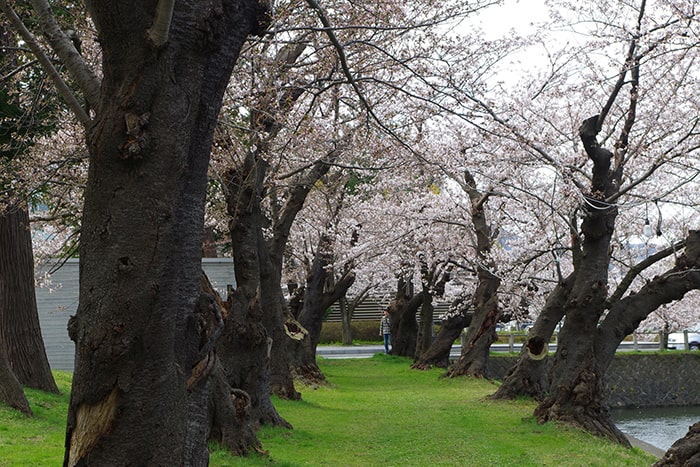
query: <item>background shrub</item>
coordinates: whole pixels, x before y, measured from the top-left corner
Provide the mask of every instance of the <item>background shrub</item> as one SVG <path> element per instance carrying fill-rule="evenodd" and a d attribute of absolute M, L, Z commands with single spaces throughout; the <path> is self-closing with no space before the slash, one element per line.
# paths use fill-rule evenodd
<path fill-rule="evenodd" d="M 380 342 L 383 340 L 379 335 L 379 320 L 360 320 L 351 322 L 351 329 L 353 341 L 372 342 Z M 319 344 L 336 344 L 342 342 L 341 322 L 323 322 Z"/>

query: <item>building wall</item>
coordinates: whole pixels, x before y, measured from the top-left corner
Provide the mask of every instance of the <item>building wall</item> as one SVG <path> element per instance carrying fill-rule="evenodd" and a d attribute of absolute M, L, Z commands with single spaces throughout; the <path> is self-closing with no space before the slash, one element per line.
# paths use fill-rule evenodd
<path fill-rule="evenodd" d="M 39 267 L 39 274 L 50 273 L 50 283 L 42 285 L 36 288 L 37 303 L 41 328 L 49 362 L 52 369 L 72 371 L 74 364 L 74 344 L 68 336 L 67 325 L 70 316 L 75 314 L 78 304 L 78 271 L 79 263 L 77 259 L 70 259 L 63 263 L 58 260 L 51 260 Z M 225 298 L 227 285 L 235 285 L 232 258 L 204 258 L 201 266 L 218 292 Z"/>

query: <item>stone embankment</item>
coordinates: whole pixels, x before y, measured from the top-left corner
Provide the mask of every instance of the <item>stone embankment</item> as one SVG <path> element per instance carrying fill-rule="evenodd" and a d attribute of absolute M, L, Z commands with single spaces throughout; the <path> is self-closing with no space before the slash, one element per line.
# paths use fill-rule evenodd
<path fill-rule="evenodd" d="M 606 383 L 609 405 L 613 408 L 680 406 L 700 405 L 700 352 L 670 352 L 666 353 L 633 354 L 618 353 L 607 372 Z M 501 380 L 508 369 L 517 361 L 517 357 L 508 357 L 492 356 L 489 361 L 489 374 L 492 379 Z"/>

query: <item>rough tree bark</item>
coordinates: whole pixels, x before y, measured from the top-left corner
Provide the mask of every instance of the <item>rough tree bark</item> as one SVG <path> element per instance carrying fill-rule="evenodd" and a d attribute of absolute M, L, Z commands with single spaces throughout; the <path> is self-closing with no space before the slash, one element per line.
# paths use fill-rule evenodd
<path fill-rule="evenodd" d="M 549 388 L 549 382 L 547 372 L 549 359 L 546 345 L 550 340 L 557 325 L 564 316 L 566 302 L 573 286 L 575 275 L 572 273 L 557 285 L 549 295 L 543 309 L 529 332 L 527 339 L 521 350 L 518 362 L 509 370 L 504 378 L 503 383 L 491 397 L 493 399 L 513 399 L 523 396 L 530 397 L 536 400 L 541 401 Z"/>
<path fill-rule="evenodd" d="M 471 202 L 471 215 L 475 230 L 477 242 L 477 255 L 478 259 L 477 272 L 478 284 L 472 298 L 473 316 L 464 340 L 460 357 L 447 371 L 446 376 L 452 377 L 461 376 L 486 377 L 490 345 L 497 339 L 496 326 L 503 312 L 498 305 L 497 291 L 500 285 L 500 278 L 495 275 L 495 265 L 490 256 L 492 237 L 491 229 L 485 215 L 484 206 L 490 194 L 483 194 L 477 190 L 475 181 L 470 171 L 465 171 L 465 187 Z"/>
<path fill-rule="evenodd" d="M 260 298 L 264 312 L 263 322 L 272 341 L 270 360 L 270 383 L 272 392 L 283 398 L 298 399 L 302 396 L 295 390 L 292 372 L 291 349 L 307 334 L 290 313 L 281 288 L 281 282 L 284 254 L 292 225 L 314 183 L 328 172 L 332 162 L 347 144 L 343 143 L 330 150 L 324 159 L 316 161 L 308 171 L 299 177 L 283 197 L 285 201 L 283 206 L 277 206 L 276 197 L 272 195 L 272 215 L 270 220 L 272 235 L 268 241 L 264 239 L 262 231 L 263 223 L 260 224 L 259 243 Z M 278 68 L 270 75 L 267 91 L 261 94 L 253 109 L 251 117 L 251 152 L 246 157 L 254 160 L 263 176 L 255 178 L 260 185 L 258 202 L 262 202 L 262 185 L 267 167 L 266 161 L 271 143 L 282 127 L 283 116 L 292 109 L 297 100 L 306 91 L 302 86 L 288 85 L 283 92 L 279 92 L 279 82 L 287 79 L 285 73 L 303 53 L 307 44 L 302 36 L 281 49 L 274 61 Z M 236 192 L 231 192 L 228 197 L 230 202 L 236 202 Z"/>
<path fill-rule="evenodd" d="M 645 57 L 637 52 L 638 35 L 634 34 L 630 40 L 626 62 L 610 97 L 601 114 L 585 120 L 578 131 L 587 154 L 593 163 L 590 193 L 586 195 L 585 216 L 580 227 L 583 235 L 581 256 L 576 268 L 575 282 L 566 305 L 566 321 L 559 335 L 559 344 L 553 365 L 550 393 L 535 410 L 535 415 L 540 422 L 551 420 L 562 421 L 582 428 L 596 435 L 606 437 L 628 447 L 630 441 L 614 426 L 604 401 L 604 375 L 620 341 L 636 328 L 640 321 L 660 305 L 681 298 L 689 289 L 697 287 L 697 258 L 700 248 L 696 232 L 691 232 L 686 242 L 686 253 L 673 270 L 657 277 L 634 294 L 621 299 L 622 291 L 607 299 L 607 288 L 611 238 L 614 230 L 617 213 L 617 206 L 606 201 L 617 194 L 622 180 L 629 135 L 635 122 L 641 61 Z M 630 86 L 630 95 L 624 123 L 615 147 L 615 154 L 600 146 L 596 138 L 602 127 L 602 123 L 616 99 L 619 92 L 627 82 Z M 644 12 L 643 6 L 639 11 L 637 29 L 641 30 L 641 22 Z M 601 317 L 607 307 L 609 311 L 601 323 Z"/>
<path fill-rule="evenodd" d="M 185 436 L 183 447 L 183 465 L 208 465 L 209 456 L 208 442 L 210 430 L 211 406 L 208 402 L 210 398 L 210 389 L 213 370 L 217 363 L 217 358 L 214 350 L 216 341 L 224 328 L 225 311 L 219 295 L 213 288 L 205 273 L 201 270 L 200 277 L 200 294 L 194 309 L 193 321 L 200 339 L 197 349 L 197 357 L 186 381 L 187 399 L 187 412 Z M 216 401 L 220 404 L 231 403 L 230 398 L 223 398 Z M 201 410 L 204 406 L 209 410 Z M 250 425 L 250 420 L 245 421 Z"/>
<path fill-rule="evenodd" d="M 257 225 L 258 270 L 259 272 L 260 306 L 263 311 L 262 321 L 272 342 L 269 357 L 269 384 L 272 392 L 280 397 L 295 400 L 300 399 L 301 395 L 295 388 L 291 369 L 289 347 L 303 334 L 289 314 L 281 286 L 283 254 L 293 219 L 303 203 L 303 197 L 297 211 L 290 209 L 282 214 L 282 219 L 273 219 L 273 237 L 268 242 L 263 235 L 262 228 L 271 222 L 261 218 Z M 282 127 L 283 115 L 291 109 L 304 91 L 303 87 L 289 85 L 283 92 L 279 92 L 279 83 L 286 80 L 285 73 L 301 55 L 307 46 L 301 38 L 297 41 L 292 41 L 280 50 L 274 61 L 276 68 L 269 76 L 266 91 L 261 94 L 252 111 L 249 148 L 253 148 L 246 156 L 245 165 L 249 167 L 255 165 L 257 173 L 251 180 L 259 185 L 255 188 L 256 197 L 249 202 L 261 204 L 263 196 L 262 188 L 268 167 L 266 158 L 271 143 Z M 235 207 L 237 194 L 230 191 L 227 201 L 230 213 Z M 241 247 L 234 243 L 233 249 Z"/>
<path fill-rule="evenodd" d="M 678 258 L 674 267 L 655 277 L 635 293 L 614 301 L 604 319 L 596 329 L 593 341 L 593 350 L 595 357 L 595 364 L 589 375 L 590 380 L 588 384 L 598 386 L 604 382 L 606 372 L 614 357 L 617 348 L 625 337 L 633 332 L 646 317 L 660 306 L 682 299 L 688 291 L 700 289 L 700 231 L 690 231 L 685 242 L 685 253 Z M 694 465 L 691 460 L 700 458 L 700 439 L 697 435 L 697 430 L 692 427 L 688 434 L 668 451 L 661 465 Z M 598 414 L 596 418 L 586 426 L 575 420 L 579 424 L 598 434 L 610 437 L 605 418 Z M 606 409 L 602 401 L 604 394 L 600 390 L 587 395 L 586 405 Z M 602 414 L 607 417 L 607 409 Z M 597 432 L 591 426 L 598 428 Z"/>
<path fill-rule="evenodd" d="M 197 325 L 197 306 L 201 295 L 200 271 L 204 210 L 209 156 L 213 133 L 224 92 L 241 48 L 249 34 L 262 32 L 268 17 L 268 7 L 255 0 L 205 2 L 181 1 L 86 2 L 102 51 L 102 79 L 90 71 L 65 34 L 59 30 L 46 0 L 31 0 L 47 40 L 79 86 L 91 109 L 88 114 L 53 70 L 56 85 L 85 127 L 90 160 L 81 228 L 79 307 L 69 323 L 69 335 L 76 343 L 76 361 L 67 423 L 64 465 L 204 465 L 208 461 L 206 442 L 206 377 L 196 389 L 188 393 L 188 382 L 201 361 L 203 335 Z M 24 30 L 25 40 L 48 69 L 53 65 Z"/>
<path fill-rule="evenodd" d="M 297 341 L 301 341 L 309 334 L 291 315 L 282 292 L 281 284 L 284 253 L 292 225 L 314 183 L 328 172 L 331 162 L 337 158 L 344 145 L 336 146 L 327 155 L 326 159 L 317 161 L 286 193 L 286 201 L 272 221 L 272 239 L 266 240 L 263 235 L 263 227 L 270 222 L 264 218 L 260 207 L 263 195 L 263 183 L 267 170 L 267 162 L 259 155 L 266 145 L 261 145 L 247 155 L 244 167 L 231 169 L 224 177 L 227 186 L 226 193 L 228 209 L 232 219 L 230 229 L 253 229 L 256 234 L 256 243 L 252 243 L 252 236 L 245 245 L 239 244 L 240 238 L 232 236 L 233 251 L 240 251 L 254 248 L 257 274 L 256 286 L 260 291 L 255 297 L 263 311 L 262 322 L 271 339 L 270 368 L 270 388 L 273 393 L 284 398 L 296 400 L 302 397 L 294 387 L 292 351 Z M 264 127 L 273 130 L 276 124 L 272 121 L 266 124 L 258 123 Z M 241 216 L 239 210 L 251 210 L 251 215 Z"/>
<path fill-rule="evenodd" d="M 250 395 L 251 414 L 257 423 L 281 426 L 290 426 L 277 412 L 271 401 L 270 355 L 272 340 L 265 325 L 261 297 L 261 231 L 264 220 L 260 205 L 262 182 L 266 171 L 259 166 L 264 163 L 254 158 L 252 154 L 246 158 L 245 166 L 229 170 L 224 176 L 227 188 L 227 206 L 229 210 L 229 227 L 233 251 L 234 266 L 237 288 L 229 293 L 228 302 L 230 312 L 223 335 L 218 345 L 218 351 L 228 383 L 231 387 L 241 389 Z"/>
<path fill-rule="evenodd" d="M 393 355 L 408 357 L 413 357 L 414 355 L 417 342 L 418 326 L 416 318 L 416 314 L 423 301 L 422 292 L 413 295 L 413 287 L 411 282 L 400 277 L 398 281 L 396 295 L 389 307 L 391 338 L 391 350 Z"/>
<path fill-rule="evenodd" d="M 281 287 L 282 269 L 283 259 L 278 259 L 272 253 L 260 229 L 258 246 L 261 260 L 260 291 L 261 306 L 264 312 L 263 317 L 263 322 L 271 338 L 270 371 L 270 385 L 272 393 L 284 399 L 299 400 L 302 395 L 295 389 L 292 367 L 291 354 L 290 350 L 297 341 L 303 340 L 306 335 L 296 321 L 291 317 Z"/>
<path fill-rule="evenodd" d="M 682 299 L 687 292 L 700 289 L 700 231 L 689 231 L 685 243 L 686 247 L 684 253 L 676 259 L 674 267 L 656 276 L 636 292 L 612 303 L 603 321 L 597 326 L 594 342 L 594 347 L 596 358 L 596 376 L 600 379 L 604 379 L 605 373 L 613 359 L 617 348 L 624 338 L 636 330 L 640 322 L 662 305 Z"/>
<path fill-rule="evenodd" d="M 417 342 L 414 354 L 414 360 L 420 359 L 421 355 L 429 349 L 432 343 L 434 320 L 434 315 L 433 296 L 431 287 L 433 280 L 433 273 L 428 266 L 425 256 L 421 252 L 418 256 L 421 274 L 422 302 L 420 306 Z"/>
<path fill-rule="evenodd" d="M 309 384 L 319 384 L 325 382 L 325 377 L 318 366 L 316 360 L 316 350 L 319 343 L 324 314 L 330 306 L 344 296 L 355 280 L 355 276 L 352 270 L 346 270 L 339 280 L 335 280 L 333 273 L 329 268 L 333 260 L 333 254 L 330 248 L 332 242 L 330 237 L 326 234 L 322 234 L 316 252 L 304 289 L 303 305 L 298 317 L 299 323 L 308 331 L 308 335 L 299 345 L 292 362 L 294 375 Z"/>
<path fill-rule="evenodd" d="M 577 265 L 574 283 L 565 306 L 566 319 L 559 335 L 559 342 L 553 364 L 550 392 L 534 411 L 539 422 L 560 421 L 577 426 L 600 436 L 604 436 L 628 447 L 630 443 L 614 424 L 604 403 L 602 378 L 598 376 L 594 336 L 606 303 L 611 240 L 618 211 L 614 205 L 607 204 L 603 201 L 617 191 L 621 181 L 622 169 L 610 170 L 613 154 L 608 150 L 599 146 L 596 136 L 600 130 L 599 115 L 585 120 L 578 131 L 586 151 L 593 164 L 593 172 L 590 192 L 587 196 L 586 215 L 582 222 L 581 229 L 583 235 L 581 260 Z"/>
<path fill-rule="evenodd" d="M 289 392 L 293 387 L 288 389 L 281 384 L 275 384 L 275 374 L 277 373 L 293 382 L 292 376 L 297 376 L 305 363 L 315 367 L 315 350 L 317 342 L 305 342 L 311 335 L 304 325 L 293 318 L 282 293 L 281 285 L 284 256 L 291 228 L 296 217 L 303 207 L 306 199 L 314 184 L 326 175 L 334 162 L 346 147 L 347 142 L 340 142 L 328 151 L 324 158 L 315 162 L 308 171 L 298 178 L 286 194 L 285 202 L 273 220 L 272 230 L 273 234 L 268 246 L 269 258 L 268 266 L 270 273 L 264 284 L 271 294 L 276 294 L 279 310 L 277 314 L 283 318 L 282 329 L 278 327 L 281 341 L 278 348 L 273 341 L 273 392 L 283 397 L 298 399 L 300 396 L 296 392 L 294 398 Z M 300 345 L 306 349 L 306 356 L 300 361 L 294 358 L 294 351 Z M 307 306 L 306 299 L 300 316 L 304 316 L 304 310 Z M 309 318 L 306 324 L 313 323 L 315 319 Z M 315 313 L 309 311 L 305 319 Z M 307 288 L 305 296 L 311 292 Z"/>
<path fill-rule="evenodd" d="M 691 467 L 700 465 L 700 421 L 689 427 L 688 433 L 682 438 L 678 440 L 671 446 L 662 459 L 655 463 L 652 467 Z"/>
<path fill-rule="evenodd" d="M 420 318 L 416 348 L 414 356 L 414 360 L 419 361 L 425 353 L 429 350 L 433 343 L 434 337 L 434 310 L 433 301 L 434 297 L 441 297 L 444 295 L 445 287 L 451 276 L 452 265 L 439 262 L 430 267 L 424 255 L 421 253 L 419 257 L 421 276 L 422 296 L 423 300 L 420 309 Z"/>
<path fill-rule="evenodd" d="M 253 416 L 251 396 L 247 392 L 231 386 L 228 382 L 229 378 L 220 360 L 217 359 L 209 381 L 209 426 L 208 439 L 221 445 L 234 455 L 245 456 L 255 452 L 261 454 L 266 454 L 256 434 L 258 425 Z"/>
<path fill-rule="evenodd" d="M 421 355 L 419 359 L 412 364 L 411 368 L 415 369 L 426 370 L 434 367 L 447 368 L 449 365 L 449 358 L 452 346 L 461 334 L 465 327 L 470 325 L 473 315 L 471 307 L 471 295 L 467 300 L 463 299 L 457 299 L 451 305 L 447 317 L 443 319 L 438 333 L 429 349 Z"/>
<path fill-rule="evenodd" d="M 0 343 L 0 402 L 8 404 L 11 407 L 27 415 L 33 415 L 27 399 L 19 382 L 10 367 L 1 341 Z M 3 290 L 0 290 L 1 295 Z"/>
<path fill-rule="evenodd" d="M 209 439 L 218 442 L 236 455 L 246 455 L 252 452 L 262 453 L 262 446 L 256 435 L 260 425 L 265 424 L 291 428 L 291 425 L 278 414 L 270 399 L 269 376 L 269 341 L 266 330 L 262 324 L 262 311 L 257 301 L 246 294 L 251 290 L 245 285 L 245 281 L 234 291 L 230 291 L 224 308 L 226 312 L 224 331 L 216 344 L 217 361 L 212 373 L 209 403 Z M 248 263 L 244 262 L 241 268 L 245 268 Z"/>
<path fill-rule="evenodd" d="M 16 377 L 22 385 L 54 393 L 59 392 L 53 377 L 46 354 L 39 321 L 35 292 L 34 263 L 27 204 L 19 202 L 9 206 L 0 216 L 0 338 L 10 366 Z"/>

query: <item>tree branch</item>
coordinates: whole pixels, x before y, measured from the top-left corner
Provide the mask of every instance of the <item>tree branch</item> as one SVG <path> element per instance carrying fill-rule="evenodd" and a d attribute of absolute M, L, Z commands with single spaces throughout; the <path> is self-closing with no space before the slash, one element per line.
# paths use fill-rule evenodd
<path fill-rule="evenodd" d="M 175 1 L 173 0 L 159 0 L 158 2 L 154 19 L 152 26 L 148 29 L 147 34 L 148 38 L 156 49 L 161 48 L 168 40 L 170 26 L 172 19 Z"/>
<path fill-rule="evenodd" d="M 649 256 L 642 261 L 630 268 L 614 292 L 607 301 L 607 306 L 608 308 L 621 299 L 631 285 L 635 278 L 643 271 L 657 262 L 667 257 L 685 247 L 686 239 L 684 239 L 665 249 L 658 252 L 653 255 Z"/>
<path fill-rule="evenodd" d="M 635 61 L 635 53 L 641 30 L 641 23 L 645 12 L 646 0 L 643 0 L 640 9 L 637 21 L 636 35 L 630 40 L 630 42 L 624 66 L 619 75 L 616 83 L 606 103 L 598 117 L 596 124 L 596 134 L 599 133 L 602 128 L 603 123 L 616 99 L 625 82 L 627 72 Z M 638 73 L 639 61 L 638 56 L 636 60 L 637 73 Z"/>
<path fill-rule="evenodd" d="M 31 0 L 32 5 L 37 14 L 37 18 L 42 29 L 43 35 L 77 84 L 80 88 L 89 106 L 99 112 L 101 107 L 100 102 L 100 88 L 101 82 L 89 67 L 72 42 L 61 30 L 49 5 L 47 0 Z"/>
<path fill-rule="evenodd" d="M 54 84 L 58 92 L 68 105 L 82 124 L 87 125 L 91 120 L 87 113 L 83 108 L 42 49 L 35 37 L 26 27 L 6 0 L 0 0 L 0 9 L 10 21 L 12 25 L 24 40 L 35 55 L 42 67 Z"/>

